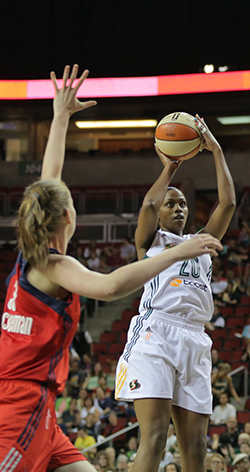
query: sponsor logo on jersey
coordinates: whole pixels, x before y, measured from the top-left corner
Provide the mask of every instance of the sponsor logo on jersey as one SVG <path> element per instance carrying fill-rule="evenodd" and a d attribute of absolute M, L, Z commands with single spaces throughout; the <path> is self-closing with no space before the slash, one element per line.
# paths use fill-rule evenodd
<path fill-rule="evenodd" d="M 7 313 L 9 312 L 4 312 L 2 316 L 1 329 L 8 332 L 12 333 L 16 333 L 24 335 L 30 335 L 31 333 L 32 326 L 33 322 L 33 318 L 31 317 L 27 317 L 19 315 L 14 315 Z"/>
<path fill-rule="evenodd" d="M 172 279 L 171 283 L 170 281 L 170 286 L 179 287 L 183 284 L 189 288 L 192 289 L 199 289 L 205 292 L 206 292 L 208 288 L 206 284 L 203 284 L 199 282 L 186 279 Z"/>
<path fill-rule="evenodd" d="M 165 250 L 173 247 L 177 245 L 177 242 L 174 242 L 166 244 L 163 250 Z"/>
<path fill-rule="evenodd" d="M 129 384 L 130 389 L 133 390 L 137 389 L 141 387 L 141 385 L 138 381 L 138 379 L 133 379 L 135 380 L 132 380 Z"/>
<path fill-rule="evenodd" d="M 148 340 L 150 337 L 152 333 L 147 333 L 145 337 L 145 340 Z"/>
<path fill-rule="evenodd" d="M 170 283 L 171 286 L 179 287 L 182 283 L 182 279 L 172 279 L 172 281 Z"/>

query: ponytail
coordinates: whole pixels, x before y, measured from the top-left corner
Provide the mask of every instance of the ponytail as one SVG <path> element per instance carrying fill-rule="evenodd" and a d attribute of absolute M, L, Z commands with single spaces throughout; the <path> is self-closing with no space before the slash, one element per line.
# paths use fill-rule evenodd
<path fill-rule="evenodd" d="M 70 192 L 64 182 L 56 180 L 42 180 L 34 183 L 25 189 L 23 200 L 19 209 L 17 221 L 18 243 L 18 249 L 22 251 L 24 257 L 32 266 L 41 268 L 46 267 L 48 261 L 49 251 L 49 241 L 57 232 L 66 214 L 66 210 L 69 204 Z"/>

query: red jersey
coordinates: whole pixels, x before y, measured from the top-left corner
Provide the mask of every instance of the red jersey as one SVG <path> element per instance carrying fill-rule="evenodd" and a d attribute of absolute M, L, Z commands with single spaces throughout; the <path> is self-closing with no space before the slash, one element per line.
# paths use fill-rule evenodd
<path fill-rule="evenodd" d="M 70 294 L 67 300 L 59 300 L 42 292 L 30 284 L 25 276 L 29 265 L 20 252 L 14 268 L 7 281 L 8 287 L 1 324 L 0 353 L 0 380 L 30 380 L 42 383 L 53 389 L 58 393 L 62 391 L 68 376 L 69 360 L 69 347 L 75 334 L 80 315 L 79 295 Z M 54 250 L 49 251 L 53 253 L 58 253 Z"/>

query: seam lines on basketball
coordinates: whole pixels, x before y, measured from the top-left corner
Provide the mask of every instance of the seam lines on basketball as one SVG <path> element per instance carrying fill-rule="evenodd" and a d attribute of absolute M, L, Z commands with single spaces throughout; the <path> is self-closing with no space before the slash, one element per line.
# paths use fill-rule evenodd
<path fill-rule="evenodd" d="M 187 152 L 186 154 L 174 155 L 167 154 L 162 151 L 161 152 L 167 157 L 176 158 L 185 156 L 191 153 L 192 152 L 193 152 L 199 148 L 200 148 L 200 145 L 199 145 L 191 151 Z"/>

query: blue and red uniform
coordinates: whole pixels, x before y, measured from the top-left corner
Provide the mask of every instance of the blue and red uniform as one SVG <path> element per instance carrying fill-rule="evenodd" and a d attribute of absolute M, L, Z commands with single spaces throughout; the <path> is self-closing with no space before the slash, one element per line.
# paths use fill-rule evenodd
<path fill-rule="evenodd" d="M 80 308 L 79 297 L 74 294 L 70 294 L 67 300 L 59 300 L 38 290 L 28 282 L 26 275 L 29 265 L 19 252 L 15 266 L 7 281 L 8 288 L 1 323 L 0 358 L 0 472 L 37 471 L 35 472 L 50 471 L 64 465 L 85 459 L 74 447 L 56 424 L 56 420 L 54 408 L 55 396 L 62 391 L 68 376 L 69 354 L 69 347 L 74 336 L 80 315 Z M 50 249 L 53 254 L 58 252 Z"/>

